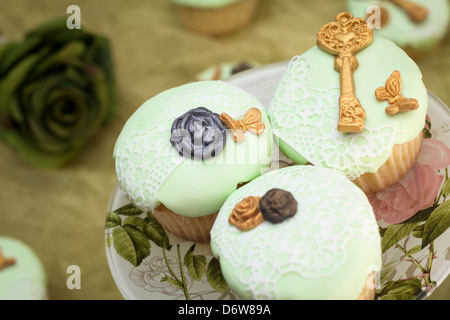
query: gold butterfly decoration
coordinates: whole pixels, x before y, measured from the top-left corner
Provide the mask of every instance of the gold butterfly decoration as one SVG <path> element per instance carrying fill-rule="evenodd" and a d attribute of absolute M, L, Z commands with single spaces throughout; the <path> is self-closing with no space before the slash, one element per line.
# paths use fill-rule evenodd
<path fill-rule="evenodd" d="M 387 80 L 385 86 L 386 87 L 380 87 L 375 91 L 375 95 L 378 100 L 381 101 L 387 100 L 390 105 L 386 107 L 385 112 L 389 115 L 393 115 L 400 112 L 419 109 L 418 99 L 406 98 L 401 94 L 402 85 L 402 81 L 400 73 L 398 70 L 395 70 Z"/>
<path fill-rule="evenodd" d="M 265 127 L 264 123 L 261 121 L 262 115 L 259 109 L 255 108 L 250 108 L 246 113 L 243 119 L 235 120 L 232 117 L 225 113 L 222 113 L 218 118 L 225 124 L 227 128 L 233 130 L 233 138 L 236 142 L 240 142 L 244 141 L 244 134 L 247 130 L 257 135 L 261 134 L 264 131 Z"/>

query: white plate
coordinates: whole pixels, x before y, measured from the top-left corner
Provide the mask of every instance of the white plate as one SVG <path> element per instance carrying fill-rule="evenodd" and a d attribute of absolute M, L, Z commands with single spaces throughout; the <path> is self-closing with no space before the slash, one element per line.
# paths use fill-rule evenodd
<path fill-rule="evenodd" d="M 172 245 L 170 249 L 162 249 L 161 243 L 157 244 L 149 238 L 150 248 L 145 244 L 142 255 L 146 256 L 139 265 L 135 266 L 130 262 L 134 257 L 133 252 L 126 258 L 122 257 L 115 248 L 114 241 L 123 243 L 119 246 L 131 245 L 130 233 L 124 232 L 124 224 L 133 225 L 134 230 L 142 229 L 142 222 L 148 216 L 144 213 L 137 215 L 118 214 L 113 212 L 129 203 L 116 184 L 113 190 L 108 206 L 105 230 L 106 252 L 110 269 L 117 286 L 125 299 L 186 299 L 187 295 L 191 299 L 239 299 L 229 290 L 216 291 L 210 284 L 209 277 L 213 277 L 217 266 L 207 244 L 196 244 L 193 254 L 201 260 L 201 279 L 194 279 L 189 276 L 188 268 L 184 263 L 186 254 L 194 243 L 182 240 L 167 233 L 168 242 Z M 391 226 L 389 232 L 395 229 L 408 229 L 407 235 L 401 235 L 383 254 L 383 268 L 379 276 L 378 293 L 383 295 L 383 299 L 424 299 L 438 286 L 443 282 L 450 272 L 450 229 L 446 228 L 444 222 L 450 220 L 450 209 L 437 227 L 446 230 L 430 244 L 421 249 L 420 232 L 427 220 L 416 222 L 408 220 L 407 222 Z M 256 96 L 267 109 L 275 88 L 287 67 L 287 61 L 246 70 L 225 80 Z M 447 106 L 432 93 L 428 91 L 429 105 L 428 114 L 431 124 L 432 141 L 442 141 L 448 148 L 450 144 L 450 112 Z M 275 152 L 274 161 L 284 158 L 282 154 Z M 390 224 L 380 221 L 380 228 L 388 228 Z M 437 195 L 442 193 L 445 177 Z M 139 248 L 139 242 L 135 238 L 134 248 Z M 444 174 L 445 168 L 441 168 L 439 174 Z M 135 231 L 145 236 L 145 231 Z M 125 235 L 119 241 L 119 234 Z M 450 192 L 450 180 L 447 187 Z M 440 199 L 439 205 L 445 200 Z M 445 207 L 440 205 L 441 210 Z"/>

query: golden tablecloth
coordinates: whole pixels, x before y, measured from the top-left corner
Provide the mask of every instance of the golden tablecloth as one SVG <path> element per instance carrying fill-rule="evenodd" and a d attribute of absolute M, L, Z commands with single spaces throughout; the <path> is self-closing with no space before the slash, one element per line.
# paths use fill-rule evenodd
<path fill-rule="evenodd" d="M 27 165 L 5 146 L 0 143 L 0 235 L 9 236 L 22 240 L 31 246 L 41 259 L 48 274 L 50 299 L 123 299 L 113 280 L 106 259 L 104 239 L 104 224 L 109 197 L 116 180 L 112 151 L 116 140 L 126 120 L 145 100 L 162 91 L 191 81 L 196 74 L 212 64 L 221 62 L 250 60 L 265 64 L 287 60 L 315 45 L 316 33 L 325 21 L 332 21 L 337 13 L 345 9 L 345 0 L 261 0 L 257 15 L 251 26 L 235 34 L 218 39 L 191 33 L 181 28 L 169 0 L 145 0 L 136 1 L 114 0 L 75 1 L 80 8 L 82 27 L 89 31 L 105 35 L 110 39 L 114 55 L 120 100 L 118 114 L 110 125 L 101 129 L 88 143 L 79 157 L 66 168 L 55 170 L 38 170 Z M 21 39 L 24 33 L 49 19 L 59 16 L 68 17 L 67 8 L 74 1 L 60 0 L 20 1 L 0 0 L 0 30 L 14 40 Z M 420 64 L 427 87 L 450 106 L 450 36 L 443 45 Z M 67 267 L 71 265 L 79 265 L 81 272 L 81 289 L 68 289 L 66 283 L 68 276 Z M 450 299 L 450 278 L 431 295 L 431 299 Z"/>

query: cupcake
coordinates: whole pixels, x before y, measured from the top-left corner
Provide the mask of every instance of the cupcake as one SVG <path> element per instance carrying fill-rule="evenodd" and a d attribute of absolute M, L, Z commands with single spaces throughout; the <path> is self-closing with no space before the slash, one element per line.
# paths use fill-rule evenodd
<path fill-rule="evenodd" d="M 10 237 L 0 236 L 0 300 L 44 300 L 48 299 L 47 278 L 44 268 L 40 260 L 33 250 L 26 244 L 21 241 Z"/>
<path fill-rule="evenodd" d="M 242 299 L 321 299 L 374 299 L 377 275 L 381 267 L 381 242 L 377 224 L 370 204 L 365 194 L 340 172 L 334 170 L 312 166 L 295 165 L 269 172 L 238 189 L 226 200 L 217 217 L 211 232 L 211 248 L 214 255 L 219 261 L 223 276 L 232 291 Z"/>
<path fill-rule="evenodd" d="M 417 65 L 407 54 L 390 40 L 372 35 L 373 31 L 362 18 L 353 18 L 349 12 L 343 12 L 337 16 L 336 21 L 327 24 L 318 32 L 317 45 L 301 55 L 293 57 L 275 90 L 268 112 L 277 144 L 284 155 L 299 164 L 309 164 L 339 170 L 368 194 L 382 190 L 396 182 L 413 166 L 420 151 L 428 104 L 427 91 L 423 82 L 421 72 Z"/>
<path fill-rule="evenodd" d="M 195 76 L 194 81 L 215 80 L 224 80 L 238 73 L 251 69 L 260 65 L 261 64 L 251 61 L 242 61 L 240 62 L 224 62 L 213 65 L 203 70 Z"/>
<path fill-rule="evenodd" d="M 181 23 L 186 29 L 197 32 L 213 36 L 223 36 L 239 30 L 250 24 L 255 14 L 258 4 L 258 0 L 171 0 L 174 4 L 177 14 Z"/>
<path fill-rule="evenodd" d="M 114 153 L 118 182 L 120 188 L 125 196 L 136 206 L 145 211 L 150 211 L 166 230 L 186 240 L 198 242 L 208 242 L 210 230 L 218 211 L 225 200 L 240 184 L 248 182 L 267 171 L 271 163 L 272 137 L 270 123 L 263 105 L 253 96 L 241 89 L 221 81 L 201 81 L 190 83 L 164 91 L 145 102 L 130 118 L 126 123 L 116 142 Z"/>
<path fill-rule="evenodd" d="M 368 22 L 372 24 L 374 28 L 375 34 L 391 40 L 407 52 L 412 58 L 417 60 L 425 56 L 436 47 L 437 47 L 448 32 L 450 17 L 450 6 L 448 0 L 393 0 L 389 1 L 371 0 L 347 0 L 347 10 L 356 17 L 360 17 L 367 18 Z"/>

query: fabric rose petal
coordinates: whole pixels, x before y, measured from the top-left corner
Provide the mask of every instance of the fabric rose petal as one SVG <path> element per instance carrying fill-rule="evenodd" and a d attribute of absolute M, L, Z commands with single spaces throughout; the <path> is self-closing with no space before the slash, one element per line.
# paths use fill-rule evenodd
<path fill-rule="evenodd" d="M 398 182 L 384 190 L 368 196 L 370 202 L 373 207 L 377 221 L 382 220 L 387 223 L 392 224 L 403 222 L 414 215 L 421 210 L 432 206 L 441 186 L 444 177 L 437 171 L 445 168 L 450 165 L 450 150 L 442 141 L 435 139 L 424 139 L 421 152 L 414 167 Z"/>
<path fill-rule="evenodd" d="M 57 19 L 49 22 L 27 34 L 22 42 L 17 43 L 11 42 L 0 45 L 0 138 L 15 149 L 26 160 L 35 166 L 51 168 L 62 166 L 75 158 L 85 143 L 99 127 L 107 123 L 115 113 L 117 102 L 113 64 L 109 43 L 106 38 L 77 29 L 71 30 L 67 28 L 65 19 Z"/>

